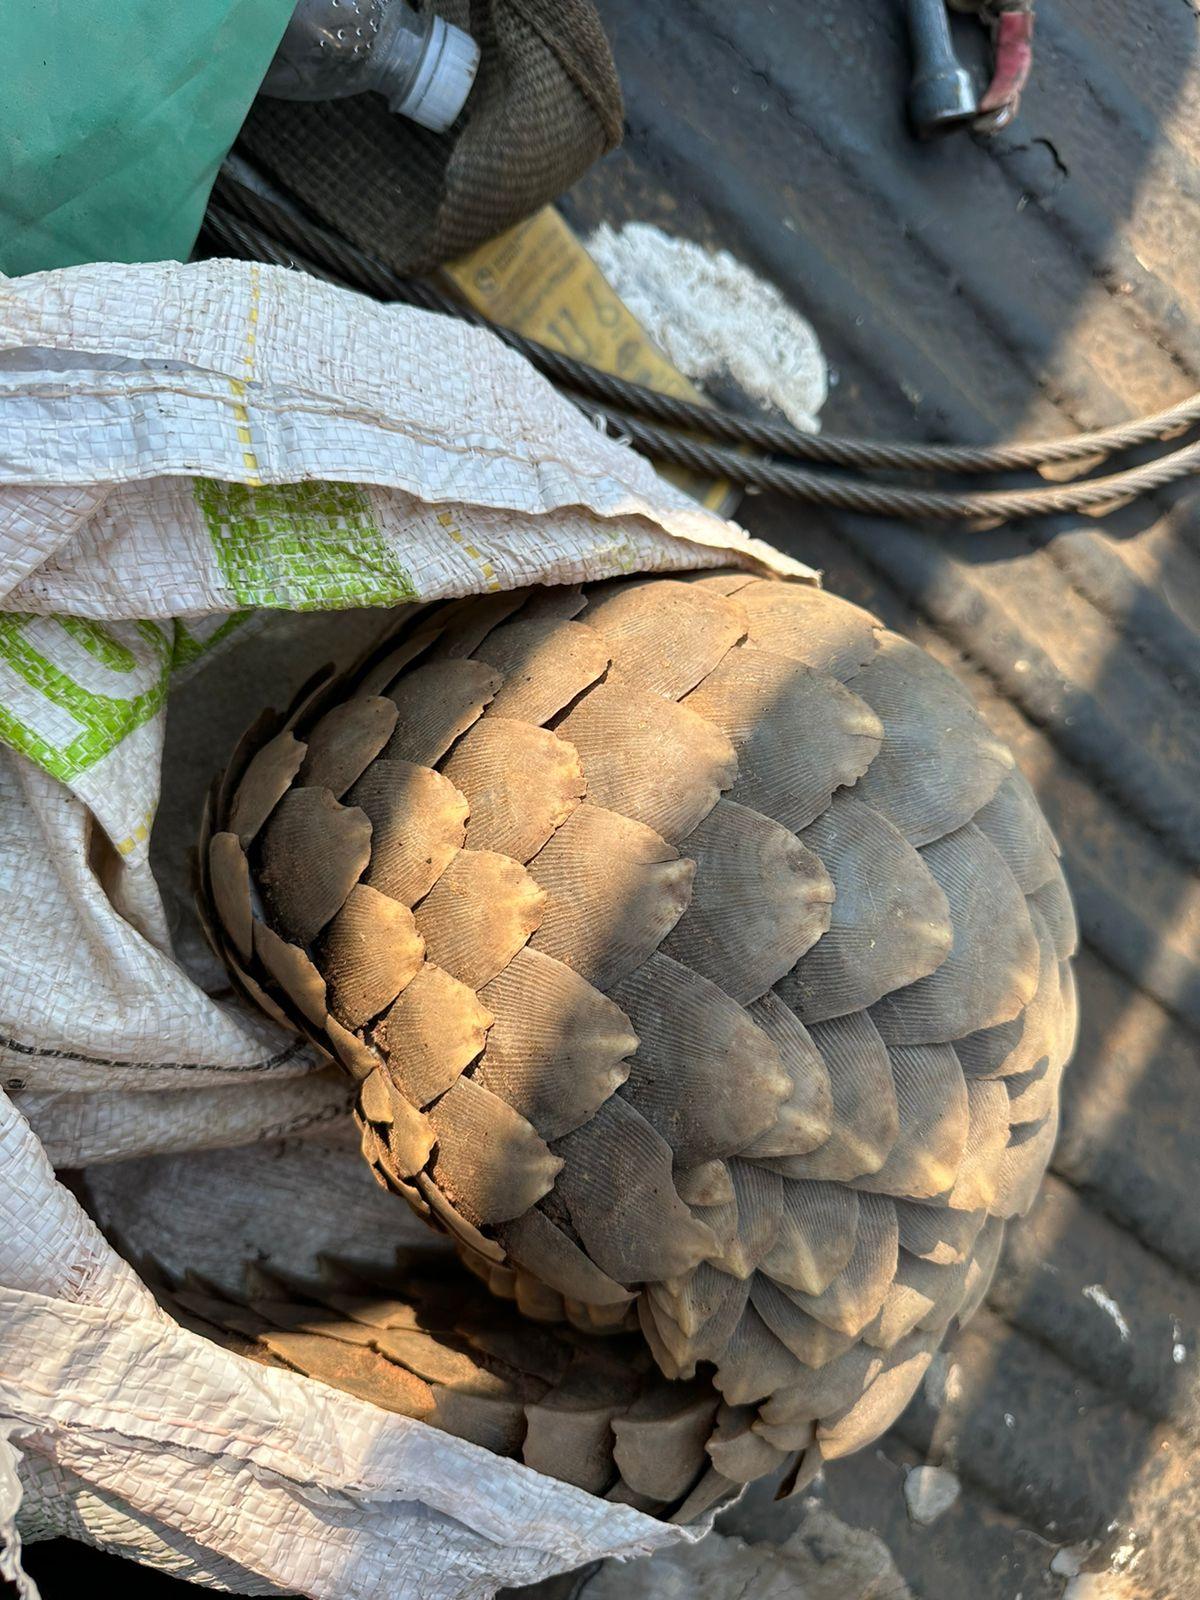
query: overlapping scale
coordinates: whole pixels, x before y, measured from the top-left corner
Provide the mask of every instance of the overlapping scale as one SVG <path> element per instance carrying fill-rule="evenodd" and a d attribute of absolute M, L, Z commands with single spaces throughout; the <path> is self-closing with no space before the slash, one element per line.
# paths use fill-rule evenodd
<path fill-rule="evenodd" d="M 844 1185 L 820 1181 L 787 1180 L 782 1185 L 779 1230 L 772 1248 L 760 1265 L 763 1271 L 783 1287 L 813 1295 L 821 1295 L 848 1264 L 855 1250 L 858 1236 L 860 1205 L 858 1193 Z"/>
<path fill-rule="evenodd" d="M 736 1220 L 732 1235 L 707 1259 L 735 1277 L 749 1278 L 763 1262 L 777 1239 L 781 1223 L 782 1180 L 779 1175 L 761 1164 L 749 1161 L 733 1160 L 728 1163 L 733 1189 Z"/>
<path fill-rule="evenodd" d="M 261 966 L 308 1021 L 318 1028 L 323 1027 L 327 1012 L 327 985 L 321 973 L 309 958 L 304 949 L 281 938 L 265 922 L 255 920 L 253 932 L 254 954 Z"/>
<path fill-rule="evenodd" d="M 1063 961 L 1069 960 L 1076 952 L 1078 945 L 1078 926 L 1074 907 L 1063 876 L 1059 871 L 1029 896 L 1029 903 L 1043 918 L 1052 935 L 1059 958 Z"/>
<path fill-rule="evenodd" d="M 371 1033 L 385 1055 L 390 1075 L 415 1105 L 424 1106 L 447 1091 L 464 1071 L 482 1052 L 493 1017 L 477 994 L 431 962 L 426 962 Z"/>
<path fill-rule="evenodd" d="M 458 743 L 443 767 L 445 775 L 468 801 L 467 844 L 472 848 L 506 855 L 523 864 L 536 855 L 581 802 L 586 786 L 574 747 L 546 729 L 513 719 L 490 717 L 478 723 Z"/>
<path fill-rule="evenodd" d="M 1052 837 L 1028 785 L 951 675 L 861 610 L 814 589 L 730 572 L 630 579 L 466 600 L 428 613 L 345 684 L 317 675 L 287 718 L 260 718 L 217 788 L 199 868 L 206 918 L 242 992 L 324 1045 L 354 1078 L 363 1149 L 378 1179 L 451 1234 L 475 1274 L 528 1320 L 528 1345 L 484 1317 L 443 1331 L 411 1309 L 380 1332 L 263 1294 L 249 1307 L 205 1307 L 251 1351 L 370 1394 L 611 1499 L 686 1518 L 801 1451 L 794 1482 L 875 1436 L 911 1394 L 946 1328 L 982 1298 L 1008 1217 L 1029 1206 L 1056 1134 L 1058 1080 L 1074 1040 L 1076 924 Z M 644 1367 L 609 1360 L 588 1339 L 640 1338 Z M 578 1330 L 564 1346 L 552 1329 L 563 1318 Z"/>
<path fill-rule="evenodd" d="M 912 1345 L 902 1342 L 889 1351 L 882 1368 L 857 1399 L 840 1416 L 817 1425 L 817 1441 L 822 1460 L 832 1460 L 853 1453 L 877 1437 L 906 1406 L 928 1369 L 937 1340 L 932 1334 L 911 1335 Z"/>
<path fill-rule="evenodd" d="M 430 1176 L 459 1212 L 476 1225 L 505 1222 L 526 1212 L 553 1187 L 563 1159 L 553 1154 L 528 1121 L 477 1080 L 462 1076 L 431 1106 L 427 1114 L 437 1139 L 437 1150 Z M 477 1155 L 482 1146 L 492 1152 L 492 1159 L 482 1163 Z"/>
<path fill-rule="evenodd" d="M 518 619 L 494 628 L 476 648 L 474 657 L 495 668 L 502 680 L 492 703 L 493 714 L 544 725 L 601 677 L 610 665 L 610 652 L 594 629 L 568 621 Z"/>
<path fill-rule="evenodd" d="M 322 935 L 318 960 L 328 986 L 330 1008 L 344 1026 L 358 1029 L 386 1010 L 422 968 L 427 946 L 408 907 L 359 881 Z"/>
<path fill-rule="evenodd" d="M 1030 895 L 1058 876 L 1059 848 L 1028 781 L 1019 770 L 1014 769 L 1004 778 L 993 799 L 978 811 L 973 820 L 995 847 L 1011 871 L 1023 894 Z"/>
<path fill-rule="evenodd" d="M 697 866 L 689 907 L 660 946 L 668 955 L 714 981 L 743 1005 L 758 999 L 813 946 L 829 926 L 834 889 L 822 861 L 788 829 L 757 812 L 723 798 L 688 837 L 685 848 Z"/>
<path fill-rule="evenodd" d="M 656 951 L 689 906 L 696 866 L 647 825 L 585 801 L 567 818 L 529 864 L 546 902 L 533 942 L 534 947 L 566 963 L 597 987 L 607 990 L 638 969 Z"/>
<path fill-rule="evenodd" d="M 707 1292 L 704 1304 L 712 1309 L 693 1326 L 689 1318 L 686 1287 L 675 1293 L 665 1283 L 648 1287 L 641 1297 L 651 1310 L 661 1337 L 667 1344 L 678 1368 L 677 1376 L 692 1377 L 699 1362 L 720 1358 L 747 1308 L 752 1279 L 734 1276 L 707 1262 L 702 1262 L 686 1280 L 686 1284 L 698 1284 Z"/>
<path fill-rule="evenodd" d="M 995 1199 L 998 1175 L 1013 1115 L 1011 1098 L 1006 1085 L 990 1080 L 967 1080 L 966 1085 L 968 1108 L 968 1131 L 953 1186 L 946 1199 L 949 1207 L 970 1213 L 989 1207 Z"/>
<path fill-rule="evenodd" d="M 293 788 L 278 802 L 261 835 L 257 879 L 272 923 L 283 936 L 303 945 L 310 943 L 339 910 L 370 860 L 372 827 L 368 816 L 357 807 L 342 806 L 326 788 Z"/>
<path fill-rule="evenodd" d="M 406 906 L 411 907 L 426 894 L 464 843 L 468 808 L 466 800 L 446 778 L 431 769 L 405 761 L 379 758 L 348 792 L 348 801 L 367 815 L 372 827 L 370 861 L 361 881 Z"/>
<path fill-rule="evenodd" d="M 821 590 L 805 586 L 784 585 L 760 579 L 736 591 L 749 623 L 748 644 L 791 657 L 814 670 L 845 682 L 875 656 L 882 625 L 870 613 Z"/>
<path fill-rule="evenodd" d="M 431 646 L 430 657 L 436 659 L 460 659 L 471 656 L 488 635 L 526 605 L 531 595 L 530 589 L 517 589 L 508 591 L 498 590 L 482 596 L 467 596 L 444 607 L 435 615 L 432 624 L 437 627 L 437 635 Z"/>
<path fill-rule="evenodd" d="M 397 700 L 397 722 L 383 752 L 386 759 L 430 767 L 435 766 L 459 737 L 476 722 L 502 682 L 501 675 L 485 663 L 454 659 L 426 660 L 403 677 L 403 691 Z"/>
<path fill-rule="evenodd" d="M 839 794 L 801 837 L 824 864 L 833 881 L 835 893 L 829 930 L 778 984 L 780 995 L 804 1021 L 818 1022 L 864 1010 L 881 998 L 933 974 L 951 950 L 953 928 L 947 896 L 918 851 L 878 812 L 848 794 Z"/>
<path fill-rule="evenodd" d="M 251 884 L 249 866 L 238 835 L 232 831 L 212 834 L 208 842 L 207 861 L 213 905 L 218 919 L 243 963 L 250 962 L 253 952 Z"/>
<path fill-rule="evenodd" d="M 1055 1108 L 1036 1122 L 1011 1125 L 1008 1143 L 1002 1158 L 996 1196 L 991 1208 L 997 1217 L 1008 1217 L 1024 1213 L 1032 1204 L 1057 1136 L 1059 1109 Z"/>
<path fill-rule="evenodd" d="M 662 1312 L 671 1319 L 685 1338 L 693 1338 L 719 1314 L 730 1298 L 737 1296 L 736 1279 L 710 1262 L 703 1262 L 690 1273 L 679 1279 L 649 1286 L 645 1292 Z"/>
<path fill-rule="evenodd" d="M 1039 971 L 1039 950 L 1026 902 L 996 847 L 971 823 L 921 850 L 924 862 L 945 893 L 950 909 L 953 943 L 934 973 L 883 998 L 871 1012 L 888 1044 L 912 1045 L 948 1042 L 1015 1018 L 1036 995 Z"/>
<path fill-rule="evenodd" d="M 271 739 L 255 752 L 235 792 L 229 814 L 229 828 L 239 838 L 244 848 L 248 848 L 280 800 L 289 790 L 305 759 L 306 747 L 288 730 Z"/>
<path fill-rule="evenodd" d="M 624 1481 L 635 1492 L 663 1502 L 681 1499 L 705 1465 L 705 1447 L 710 1436 L 718 1402 L 708 1385 L 697 1385 L 692 1389 L 678 1385 L 663 1384 L 646 1389 L 625 1411 L 613 1419 L 612 1428 L 615 1438 L 614 1459 Z"/>
<path fill-rule="evenodd" d="M 677 1194 L 672 1177 L 672 1148 L 628 1100 L 616 1093 L 602 1104 L 589 1123 L 556 1142 L 555 1150 L 565 1163 L 556 1184 L 572 1223 L 592 1259 L 615 1281 L 637 1283 L 675 1277 L 690 1270 L 709 1254 L 715 1243 L 711 1230 L 694 1216 Z"/>
<path fill-rule="evenodd" d="M 927 845 L 965 826 L 991 798 L 1014 766 L 1012 755 L 978 717 L 955 679 L 916 646 L 891 634 L 883 634 L 877 654 L 849 680 L 849 687 L 872 707 L 885 727 L 881 751 L 857 785 L 857 796 L 881 811 L 915 846 Z"/>
<path fill-rule="evenodd" d="M 480 989 L 478 997 L 493 1019 L 476 1077 L 518 1110 L 548 1139 L 558 1139 L 584 1124 L 627 1080 L 638 1038 L 621 1006 L 602 994 L 566 964 L 531 948 L 521 950 L 496 977 Z"/>
<path fill-rule="evenodd" d="M 779 1109 L 792 1092 L 792 1081 L 772 1040 L 717 984 L 663 954 L 656 954 L 610 991 L 631 1022 L 638 1042 L 621 1095 L 665 1137 L 682 1170 L 737 1152 L 774 1123 Z"/>
<path fill-rule="evenodd" d="M 821 1324 L 841 1334 L 857 1337 L 879 1311 L 895 1276 L 899 1243 L 895 1208 L 886 1196 L 860 1195 L 853 1246 L 844 1266 L 827 1281 L 820 1293 L 811 1294 L 795 1288 L 781 1289 L 788 1299 Z"/>
<path fill-rule="evenodd" d="M 503 1226 L 501 1235 L 509 1256 L 521 1267 L 537 1276 L 565 1297 L 592 1305 L 627 1305 L 633 1298 L 633 1294 L 601 1271 L 575 1243 L 540 1209 L 534 1208 Z"/>
<path fill-rule="evenodd" d="M 540 1400 L 525 1405 L 526 1431 L 520 1456 L 526 1465 L 599 1496 L 609 1489 L 617 1472 L 613 1449 L 613 1420 L 628 1402 L 608 1372 L 592 1370 L 553 1386 Z"/>
<path fill-rule="evenodd" d="M 737 775 L 729 799 L 767 815 L 797 833 L 825 812 L 835 791 L 854 782 L 866 772 L 880 748 L 884 728 L 870 707 L 835 679 L 809 670 L 787 657 L 749 646 L 729 652 L 683 703 L 727 734 L 737 754 Z M 804 740 L 794 738 L 797 727 L 807 730 Z"/>
<path fill-rule="evenodd" d="M 673 579 L 634 579 L 599 585 L 589 593 L 589 601 L 581 620 L 599 633 L 609 646 L 619 678 L 669 699 L 678 700 L 708 675 L 747 631 L 747 617 L 737 601 Z"/>
<path fill-rule="evenodd" d="M 870 1384 L 884 1366 L 878 1349 L 859 1342 L 843 1354 L 820 1368 L 797 1370 L 791 1383 L 777 1388 L 759 1409 L 761 1424 L 770 1427 L 794 1426 L 799 1423 L 806 1424 L 817 1418 L 833 1417 L 847 1409 Z"/>
<path fill-rule="evenodd" d="M 575 747 L 582 763 L 589 800 L 653 828 L 668 842 L 677 844 L 689 835 L 738 777 L 737 755 L 729 738 L 699 713 L 622 679 L 611 677 L 584 696 L 559 725 L 558 732 Z"/>
<path fill-rule="evenodd" d="M 969 1131 L 969 1104 L 964 1076 L 951 1045 L 891 1046 L 889 1053 L 898 1110 L 898 1133 L 882 1167 L 853 1180 L 860 1189 L 886 1194 L 922 1198 L 948 1193 L 956 1179 Z"/>
<path fill-rule="evenodd" d="M 917 1331 L 941 1333 L 964 1299 L 969 1267 L 968 1261 L 939 1265 L 901 1250 L 893 1278 L 878 1316 L 864 1334 L 865 1342 L 889 1351 L 904 1337 Z"/>
<path fill-rule="evenodd" d="M 794 1383 L 798 1374 L 811 1364 L 794 1355 L 769 1327 L 756 1307 L 750 1305 L 745 1309 L 727 1343 L 714 1375 L 714 1384 L 730 1404 L 742 1404 L 766 1400 L 777 1391 Z"/>
<path fill-rule="evenodd" d="M 798 1298 L 785 1292 L 767 1276 L 758 1274 L 752 1282 L 750 1297 L 751 1305 L 772 1333 L 797 1360 L 808 1366 L 820 1367 L 850 1347 L 858 1330 L 847 1332 L 829 1325 L 829 1321 L 816 1319 L 800 1304 Z"/>
<path fill-rule="evenodd" d="M 893 1199 L 898 1224 L 900 1245 L 909 1253 L 940 1265 L 955 1263 L 967 1258 L 987 1215 L 986 1211 L 956 1210 L 934 1204 Z"/>
<path fill-rule="evenodd" d="M 489 851 L 463 849 L 456 854 L 420 903 L 414 921 L 430 959 L 472 989 L 479 989 L 503 971 L 543 921 L 547 896 L 530 874 L 509 856 Z"/>
<path fill-rule="evenodd" d="M 360 695 L 332 707 L 315 725 L 307 736 L 305 757 L 297 779 L 304 786 L 326 787 L 339 799 L 384 748 L 396 727 L 399 714 L 396 704 L 385 697 Z"/>
<path fill-rule="evenodd" d="M 774 1121 L 738 1152 L 748 1158 L 786 1157 L 811 1152 L 825 1145 L 833 1129 L 834 1108 L 829 1071 L 809 1032 L 777 993 L 771 990 L 745 1008 L 747 1014 L 775 1045 L 783 1068 L 791 1083 L 790 1092 L 777 1108 Z"/>
<path fill-rule="evenodd" d="M 847 1181 L 881 1169 L 895 1143 L 899 1132 L 899 1110 L 888 1051 L 867 1011 L 813 1025 L 808 1033 L 825 1063 L 830 1085 L 833 1119 L 828 1139 L 810 1152 L 771 1160 L 787 1177 Z"/>
<path fill-rule="evenodd" d="M 776 1470 L 786 1462 L 787 1452 L 776 1447 L 753 1430 L 758 1411 L 752 1406 L 733 1407 L 723 1403 L 707 1443 L 707 1452 L 715 1467 L 726 1479 L 738 1484 L 751 1482 Z"/>

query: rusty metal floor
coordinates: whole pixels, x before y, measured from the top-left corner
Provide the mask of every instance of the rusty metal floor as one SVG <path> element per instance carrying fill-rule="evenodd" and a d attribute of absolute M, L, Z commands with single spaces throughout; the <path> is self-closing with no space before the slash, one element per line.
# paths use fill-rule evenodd
<path fill-rule="evenodd" d="M 1057 1546 L 1096 1543 L 1087 1568 L 1120 1576 L 1076 1582 L 1071 1595 L 1197 1600 L 1200 1589 L 1200 890 L 1200 488 L 1160 495 L 1112 515 L 952 536 L 802 509 L 764 497 L 744 502 L 739 516 L 752 530 L 824 569 L 829 586 L 870 607 L 953 665 L 1018 754 L 1060 837 L 1087 941 L 1079 962 L 1083 1026 L 1052 1175 L 1032 1214 L 1013 1229 L 987 1308 L 953 1346 L 940 1409 L 925 1394 L 877 1449 L 828 1470 L 825 1497 L 842 1519 L 882 1534 L 913 1593 L 925 1600 L 1050 1600 L 1070 1579 L 1049 1567 Z M 813 321 L 839 380 L 823 416 L 829 431 L 973 441 L 1062 433 L 1158 408 L 1200 388 L 1200 9 L 1193 0 L 1042 0 L 1035 77 L 1016 125 L 992 142 L 913 143 L 901 113 L 907 72 L 901 7 L 892 0 L 823 7 L 765 0 L 600 0 L 627 97 L 627 142 L 568 197 L 567 214 L 584 230 L 636 218 L 733 252 L 771 280 Z M 923 1458 L 952 1466 L 965 1486 L 957 1505 L 928 1529 L 908 1523 L 899 1468 Z M 796 1511 L 768 1512 L 759 1500 L 727 1525 L 752 1537 L 784 1538 Z"/>

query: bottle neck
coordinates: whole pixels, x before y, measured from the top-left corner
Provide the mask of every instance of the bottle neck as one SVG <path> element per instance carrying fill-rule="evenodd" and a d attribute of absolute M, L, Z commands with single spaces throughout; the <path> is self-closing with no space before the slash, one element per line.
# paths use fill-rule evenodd
<path fill-rule="evenodd" d="M 379 34 L 372 51 L 372 87 L 387 98 L 390 110 L 437 132 L 445 131 L 457 118 L 473 84 L 481 53 L 471 36 L 435 14 L 428 6 L 418 13 L 403 0 L 393 0 L 384 11 Z"/>

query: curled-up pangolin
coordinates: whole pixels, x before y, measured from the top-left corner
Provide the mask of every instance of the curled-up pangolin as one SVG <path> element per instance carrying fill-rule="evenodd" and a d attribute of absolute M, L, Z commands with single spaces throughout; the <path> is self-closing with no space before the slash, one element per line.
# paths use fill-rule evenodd
<path fill-rule="evenodd" d="M 453 1237 L 474 1272 L 530 1318 L 601 1333 L 638 1328 L 662 1374 L 710 1397 L 684 1415 L 657 1391 L 633 1399 L 613 1432 L 618 1465 L 637 1440 L 701 1437 L 721 1483 L 744 1482 L 800 1456 L 797 1479 L 874 1438 L 904 1407 L 951 1321 L 967 1318 L 985 1293 L 1007 1218 L 1029 1207 L 1055 1140 L 1059 1078 L 1075 1037 L 1074 919 L 1052 835 L 1027 784 L 949 672 L 858 608 L 810 587 L 721 572 L 690 578 L 639 578 L 463 601 L 426 611 L 357 674 L 317 686 L 287 717 L 256 724 L 216 789 L 202 848 L 202 899 L 215 942 L 247 996 L 318 1043 L 355 1078 L 363 1151 L 379 1180 Z M 653 1491 L 636 1466 L 622 1478 L 633 1494 L 675 1505 L 693 1490 L 672 1477 L 665 1443 Z"/>
<path fill-rule="evenodd" d="M 155 1269 L 160 1301 L 183 1324 L 257 1362 L 289 1368 L 379 1406 L 479 1444 L 562 1481 L 661 1517 L 689 1521 L 730 1493 L 733 1484 L 713 1463 L 746 1429 L 733 1430 L 734 1414 L 705 1380 L 667 1381 L 635 1329 L 604 1339 L 563 1322 L 533 1328 L 514 1306 L 498 1305 L 445 1251 L 399 1251 L 397 1262 L 376 1268 L 323 1259 L 317 1280 L 297 1280 L 247 1262 L 243 1293 L 236 1297 L 194 1274 L 173 1283 Z"/>

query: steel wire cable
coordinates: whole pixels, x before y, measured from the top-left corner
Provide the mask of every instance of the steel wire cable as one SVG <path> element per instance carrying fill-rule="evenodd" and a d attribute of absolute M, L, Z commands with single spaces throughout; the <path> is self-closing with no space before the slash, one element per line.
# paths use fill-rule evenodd
<path fill-rule="evenodd" d="M 449 314 L 490 329 L 555 381 L 628 412 L 735 444 L 748 444 L 798 458 L 833 465 L 901 471 L 944 471 L 958 473 L 1007 473 L 1080 462 L 1152 444 L 1200 425 L 1200 392 L 1162 411 L 1115 425 L 1057 439 L 988 446 L 922 444 L 808 434 L 783 423 L 741 415 L 722 407 L 675 397 L 608 373 L 493 322 L 429 282 L 401 277 L 366 252 L 303 216 L 282 194 L 268 194 L 234 178 L 238 201 L 258 222 L 303 250 L 317 248 L 335 268 L 370 291 Z M 232 185 L 218 186 L 217 192 L 230 197 Z"/>
<path fill-rule="evenodd" d="M 717 445 L 658 423 L 664 422 L 831 465 L 893 470 L 1014 471 L 1127 450 L 1200 422 L 1200 394 L 1155 415 L 1067 439 L 1001 447 L 925 446 L 811 436 L 785 426 L 670 397 L 611 375 L 493 323 L 430 284 L 400 277 L 368 254 L 304 217 L 290 206 L 241 182 L 222 182 L 216 193 L 256 219 L 231 214 L 224 203 L 210 203 L 205 226 L 218 243 L 240 256 L 299 268 L 336 284 L 447 313 L 488 329 L 529 359 L 583 410 L 656 458 L 753 487 L 774 490 L 805 501 L 868 514 L 915 519 L 976 518 L 998 520 L 1082 511 L 1103 512 L 1126 500 L 1200 472 L 1200 444 L 1184 446 L 1134 468 L 1100 477 L 1051 486 L 987 491 L 925 490 L 815 472 Z"/>
<path fill-rule="evenodd" d="M 731 444 L 746 444 L 821 464 L 896 471 L 934 471 L 966 474 L 1003 473 L 1034 470 L 1038 467 L 1082 463 L 1160 441 L 1200 425 L 1200 393 L 1164 411 L 1112 427 L 1059 439 L 998 446 L 927 445 L 804 433 L 786 424 L 745 416 L 720 407 L 680 399 L 619 379 L 599 383 L 574 381 L 564 376 L 562 383 L 648 419 L 703 434 Z M 621 401 L 622 390 L 628 392 L 633 403 Z"/>
<path fill-rule="evenodd" d="M 229 250 L 237 258 L 297 270 L 341 288 L 348 287 L 345 279 L 302 253 L 291 249 L 259 228 L 210 203 L 204 218 L 201 239 L 207 236 L 221 248 Z"/>
<path fill-rule="evenodd" d="M 1083 482 L 1025 490 L 941 491 L 877 484 L 859 478 L 831 476 L 745 454 L 646 423 L 642 419 L 568 395 L 587 414 L 594 417 L 650 456 L 715 477 L 727 477 L 749 487 L 775 491 L 801 500 L 850 511 L 915 520 L 965 518 L 1004 520 L 1076 512 L 1104 512 L 1132 498 L 1200 472 L 1200 441 L 1141 466 Z"/>

